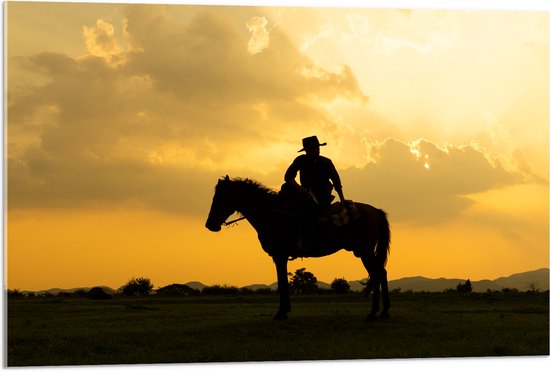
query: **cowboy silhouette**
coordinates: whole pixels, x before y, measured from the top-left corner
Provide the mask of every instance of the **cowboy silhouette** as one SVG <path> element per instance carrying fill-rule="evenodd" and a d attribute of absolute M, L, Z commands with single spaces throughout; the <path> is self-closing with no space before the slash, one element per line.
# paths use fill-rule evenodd
<path fill-rule="evenodd" d="M 343 194 L 341 181 L 338 172 L 330 159 L 320 155 L 320 146 L 324 146 L 328 143 L 320 143 L 316 135 L 302 139 L 303 148 L 297 152 L 306 152 L 297 157 L 289 167 L 286 172 L 284 178 L 286 183 L 296 188 L 304 189 L 312 195 L 316 203 L 322 208 L 324 208 L 331 204 L 334 197 L 331 193 L 334 187 L 342 203 L 344 203 L 345 199 Z M 295 179 L 299 171 L 300 175 L 300 180 L 301 188 Z"/>

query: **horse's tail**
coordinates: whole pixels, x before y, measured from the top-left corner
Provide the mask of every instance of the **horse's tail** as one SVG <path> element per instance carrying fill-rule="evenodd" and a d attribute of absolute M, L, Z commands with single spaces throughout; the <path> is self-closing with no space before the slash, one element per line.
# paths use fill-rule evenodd
<path fill-rule="evenodd" d="M 389 223 L 386 212 L 380 209 L 377 209 L 381 219 L 378 239 L 375 251 L 375 255 L 382 261 L 385 267 L 387 260 L 390 249 L 391 237 L 391 232 Z"/>

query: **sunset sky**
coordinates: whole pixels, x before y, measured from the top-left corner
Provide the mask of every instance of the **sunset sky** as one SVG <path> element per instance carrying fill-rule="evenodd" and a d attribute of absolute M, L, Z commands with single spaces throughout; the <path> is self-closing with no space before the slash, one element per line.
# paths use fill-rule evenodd
<path fill-rule="evenodd" d="M 388 213 L 392 229 L 392 247 L 387 267 L 390 279 L 412 276 L 489 279 L 549 266 L 549 218 L 548 183 L 550 12 L 525 11 L 352 9 L 319 7 L 217 6 L 8 2 L 6 10 L 7 126 L 5 132 L 7 181 L 6 276 L 9 289 L 33 290 L 103 285 L 119 288 L 133 277 L 148 276 L 156 287 L 191 281 L 238 286 L 276 281 L 274 265 L 260 247 L 254 229 L 245 221 L 214 234 L 204 227 L 217 179 L 224 176 L 252 178 L 278 191 L 286 169 L 296 156 L 304 136 L 316 135 L 329 144 L 320 153 L 332 159 L 340 174 L 346 198 L 380 207 Z M 343 251 L 330 257 L 292 261 L 289 271 L 304 267 L 329 284 L 334 278 L 363 279 L 368 275 L 354 254 Z"/>

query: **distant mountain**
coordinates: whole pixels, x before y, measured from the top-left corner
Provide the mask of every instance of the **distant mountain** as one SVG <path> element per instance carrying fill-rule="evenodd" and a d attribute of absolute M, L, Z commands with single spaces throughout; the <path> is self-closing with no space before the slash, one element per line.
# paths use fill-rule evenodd
<path fill-rule="evenodd" d="M 202 291 L 203 288 L 207 286 L 208 285 L 205 285 L 200 282 L 194 281 L 190 281 L 192 282 L 188 282 L 184 284 L 190 287 L 190 288 L 195 289 L 201 291 Z"/>
<path fill-rule="evenodd" d="M 53 295 L 57 295 L 62 292 L 67 293 L 72 293 L 76 292 L 80 290 L 86 291 L 86 292 L 93 288 L 94 287 L 78 287 L 80 288 L 64 289 L 58 288 L 54 288 L 46 290 L 36 291 L 22 291 L 23 294 L 26 294 L 33 293 L 37 295 L 49 294 Z M 116 290 L 111 288 L 107 286 L 93 286 L 95 287 L 99 287 L 103 289 L 103 291 L 111 295 L 116 293 Z"/>
<path fill-rule="evenodd" d="M 514 274 L 507 277 L 503 277 L 493 280 L 489 280 L 471 281 L 474 292 L 486 292 L 488 289 L 498 291 L 505 288 L 516 289 L 519 291 L 526 291 L 532 289 L 543 291 L 549 290 L 549 268 L 543 268 L 537 270 Z M 388 281 L 389 290 L 399 289 L 403 292 L 408 291 L 418 292 L 422 291 L 431 292 L 440 292 L 449 289 L 455 289 L 459 283 L 463 284 L 468 278 L 459 279 L 455 278 L 453 279 L 439 278 L 435 279 L 419 276 L 415 277 L 408 277 Z M 72 293 L 81 290 L 88 291 L 92 287 L 83 287 L 79 288 L 67 289 L 54 288 L 47 290 L 38 291 L 33 293 L 38 295 L 46 293 L 56 295 L 62 292 Z M 268 288 L 274 291 L 278 289 L 277 281 L 269 285 L 263 284 L 254 284 L 243 287 L 254 291 L 259 289 Z M 360 291 L 365 287 L 361 282 L 367 282 L 366 278 L 361 280 L 349 281 L 351 291 Z M 200 282 L 193 281 L 184 284 L 194 289 L 201 291 L 206 285 Z M 330 284 L 318 280 L 318 288 L 330 289 Z M 116 290 L 106 286 L 99 286 L 107 293 L 112 294 L 116 293 Z M 31 293 L 31 291 L 22 291 L 23 294 Z"/>
<path fill-rule="evenodd" d="M 544 291 L 549 289 L 549 268 L 544 268 L 538 270 L 527 272 L 515 274 L 507 277 L 502 277 L 492 281 L 503 287 L 516 288 L 519 290 L 526 290 L 530 289 L 529 285 L 534 284 L 536 288 Z"/>
<path fill-rule="evenodd" d="M 417 277 L 410 277 L 393 280 L 388 283 L 390 291 L 396 289 L 401 289 L 401 291 L 421 291 L 436 292 L 443 291 L 447 289 L 455 289 L 459 283 L 464 283 L 467 279 L 446 279 L 444 278 L 432 279 L 419 276 Z M 474 283 L 472 281 L 472 287 L 475 287 Z"/>
<path fill-rule="evenodd" d="M 544 268 L 538 270 L 515 274 L 507 277 L 503 277 L 493 280 L 489 280 L 471 281 L 474 292 L 486 292 L 488 289 L 498 291 L 504 288 L 516 289 L 519 291 L 526 291 L 533 288 L 543 291 L 549 290 L 549 275 L 550 269 Z M 388 281 L 389 290 L 400 289 L 403 291 L 409 291 L 418 292 L 422 291 L 431 292 L 441 292 L 450 289 L 455 289 L 459 283 L 462 284 L 469 278 L 455 279 L 438 278 L 436 279 L 419 276 L 415 277 L 409 277 Z M 361 280 L 349 281 L 351 291 L 362 291 L 367 278 Z M 330 288 L 330 284 L 322 282 L 318 282 L 319 288 Z M 277 289 L 277 282 L 270 285 L 273 291 Z"/>
<path fill-rule="evenodd" d="M 530 289 L 537 289 L 543 291 L 549 290 L 549 274 L 550 270 L 547 268 L 516 274 L 507 277 L 503 277 L 493 280 L 489 280 L 471 281 L 473 292 L 486 292 L 488 289 L 493 290 L 501 290 L 504 288 L 516 289 L 519 291 L 526 291 Z M 465 282 L 468 278 L 458 279 L 447 279 L 443 278 L 433 279 L 422 277 L 408 277 L 389 281 L 389 289 L 391 290 L 400 288 L 403 291 L 421 291 L 436 292 L 443 291 L 447 289 L 456 289 L 457 285 Z"/>

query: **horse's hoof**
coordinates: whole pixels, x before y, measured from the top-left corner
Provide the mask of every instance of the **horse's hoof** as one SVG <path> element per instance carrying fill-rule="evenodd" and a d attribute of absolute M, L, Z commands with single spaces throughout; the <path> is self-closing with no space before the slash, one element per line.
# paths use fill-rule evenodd
<path fill-rule="evenodd" d="M 366 319 L 367 321 L 368 322 L 372 322 L 376 320 L 376 314 L 374 313 L 372 313 L 368 315 Z"/>
<path fill-rule="evenodd" d="M 390 318 L 389 312 L 385 311 L 383 311 L 380 316 L 381 319 L 386 319 Z"/>

